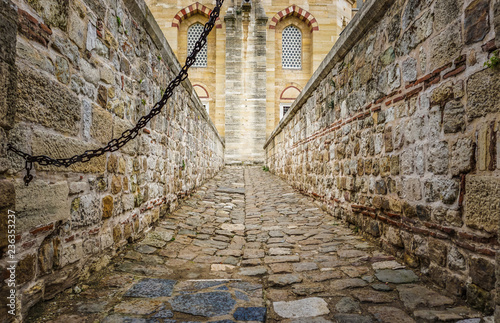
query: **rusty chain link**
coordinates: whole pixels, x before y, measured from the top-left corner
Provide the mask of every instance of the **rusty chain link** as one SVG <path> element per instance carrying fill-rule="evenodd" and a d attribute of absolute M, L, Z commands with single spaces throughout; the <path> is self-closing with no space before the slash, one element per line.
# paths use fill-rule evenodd
<path fill-rule="evenodd" d="M 106 146 L 93 150 L 88 150 L 81 154 L 67 158 L 59 159 L 49 157 L 44 155 L 34 156 L 17 149 L 9 143 L 7 149 L 22 157 L 25 161 L 25 165 L 26 175 L 23 177 L 26 187 L 34 177 L 30 173 L 35 162 L 42 166 L 53 165 L 59 167 L 63 166 L 68 167 L 73 164 L 80 162 L 87 162 L 93 158 L 100 156 L 108 152 L 112 152 L 118 150 L 138 135 L 140 130 L 155 116 L 159 114 L 169 98 L 171 97 L 175 88 L 184 80 L 188 77 L 188 69 L 195 63 L 197 55 L 206 44 L 208 35 L 214 27 L 216 19 L 219 17 L 221 6 L 225 0 L 216 0 L 216 6 L 210 13 L 208 22 L 204 25 L 204 29 L 196 43 L 191 53 L 186 59 L 185 64 L 177 75 L 168 85 L 161 99 L 153 107 L 149 114 L 143 116 L 139 119 L 134 128 L 125 130 L 119 138 L 115 138 L 108 142 Z"/>

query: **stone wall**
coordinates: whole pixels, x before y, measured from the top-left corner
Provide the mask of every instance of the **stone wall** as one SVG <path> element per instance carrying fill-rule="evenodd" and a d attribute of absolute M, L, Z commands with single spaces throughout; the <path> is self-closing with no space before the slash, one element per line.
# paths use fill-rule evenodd
<path fill-rule="evenodd" d="M 266 162 L 271 171 L 284 178 L 298 189 L 323 201 L 324 207 L 337 217 L 349 222 L 367 236 L 378 240 L 383 247 L 404 260 L 409 267 L 420 269 L 423 279 L 430 279 L 453 294 L 463 296 L 473 306 L 490 313 L 494 310 L 495 288 L 495 268 L 500 271 L 495 259 L 497 253 L 500 211 L 500 69 L 483 66 L 496 55 L 495 48 L 500 45 L 499 2 L 494 0 L 369 0 L 353 19 L 297 100 L 266 143 Z"/>
<path fill-rule="evenodd" d="M 25 173 L 23 160 L 5 149 L 7 142 L 27 152 L 61 158 L 79 154 L 88 149 L 102 146 L 135 124 L 160 99 L 167 84 L 180 71 L 180 66 L 143 0 L 86 0 L 82 1 L 42 0 L 0 0 L 0 228 L 0 265 L 4 279 L 9 277 L 8 264 L 7 214 L 9 209 L 16 212 L 16 245 L 14 261 L 18 261 L 16 272 L 17 312 L 25 314 L 32 305 L 43 299 L 48 299 L 104 266 L 120 247 L 137 238 L 157 220 L 175 208 L 179 198 L 189 193 L 219 171 L 224 163 L 224 144 L 187 79 L 178 87 L 160 115 L 156 116 L 136 138 L 121 149 L 90 161 L 63 168 L 35 165 L 33 182 L 26 187 L 21 179 Z M 10 317 L 6 312 L 6 281 L 2 280 L 0 318 L 2 322 Z"/>

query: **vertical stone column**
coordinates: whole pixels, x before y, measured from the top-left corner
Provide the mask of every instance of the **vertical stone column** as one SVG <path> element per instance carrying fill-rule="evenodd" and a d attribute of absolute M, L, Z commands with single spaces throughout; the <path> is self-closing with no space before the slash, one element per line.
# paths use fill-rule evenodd
<path fill-rule="evenodd" d="M 267 19 L 259 1 L 250 6 L 236 7 L 233 13 L 229 13 L 225 16 L 226 28 L 226 86 L 225 109 L 226 114 L 225 123 L 226 155 L 226 164 L 243 162 L 264 163 L 264 153 L 263 146 L 265 142 L 266 130 L 266 25 Z"/>

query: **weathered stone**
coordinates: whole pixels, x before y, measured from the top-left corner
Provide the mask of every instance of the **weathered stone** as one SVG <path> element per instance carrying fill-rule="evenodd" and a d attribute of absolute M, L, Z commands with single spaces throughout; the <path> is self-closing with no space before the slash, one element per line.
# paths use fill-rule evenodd
<path fill-rule="evenodd" d="M 415 48 L 432 34 L 433 30 L 433 15 L 429 9 L 427 12 L 423 14 L 414 22 L 412 27 L 405 31 L 396 43 L 395 52 L 400 56 L 407 55 L 411 50 Z M 422 1 L 420 0 L 411 0 L 414 1 Z M 408 4 L 407 7 L 408 7 L 412 4 Z"/>
<path fill-rule="evenodd" d="M 465 10 L 464 30 L 465 32 L 465 44 L 471 44 L 483 40 L 487 34 L 489 30 L 489 1 L 483 0 L 474 0 L 469 4 Z"/>
<path fill-rule="evenodd" d="M 422 306 L 429 307 L 436 307 L 446 305 L 451 305 L 455 302 L 449 298 L 439 294 L 425 287 L 417 285 L 402 285 L 397 287 L 398 293 L 399 291 L 400 298 L 408 309 L 414 310 L 418 307 Z"/>
<path fill-rule="evenodd" d="M 474 150 L 473 147 L 474 147 L 471 138 L 461 138 L 453 145 L 451 150 L 450 169 L 453 175 L 457 175 L 461 173 L 465 173 L 471 170 Z"/>
<path fill-rule="evenodd" d="M 368 307 L 368 311 L 374 315 L 376 319 L 380 322 L 387 323 L 393 322 L 410 323 L 415 323 L 415 321 L 402 310 L 394 307 L 378 306 Z"/>
<path fill-rule="evenodd" d="M 69 190 L 66 182 L 57 182 L 53 184 L 49 184 L 43 181 L 34 181 L 28 186 L 20 181 L 15 183 L 16 227 L 16 232 L 24 232 L 35 227 L 48 225 L 56 222 L 60 220 L 68 220 L 70 216 L 70 206 L 67 200 Z"/>
<path fill-rule="evenodd" d="M 221 316 L 228 314 L 232 311 L 236 301 L 231 298 L 231 294 L 227 292 L 221 292 L 213 292 L 181 295 L 174 297 L 170 302 L 173 310 L 178 312 L 207 317 Z"/>
<path fill-rule="evenodd" d="M 495 286 L 495 280 L 496 282 L 495 273 L 495 266 L 494 261 L 489 260 L 485 258 L 479 257 L 471 257 L 470 262 L 470 275 L 473 283 L 486 290 L 491 291 Z"/>
<path fill-rule="evenodd" d="M 285 302 L 274 302 L 273 307 L 274 311 L 280 316 L 284 318 L 299 318 L 315 316 L 324 315 L 330 312 L 328 308 L 327 303 L 321 298 L 314 297 L 312 298 L 307 298 L 295 301 Z"/>
<path fill-rule="evenodd" d="M 66 158 L 80 154 L 86 150 L 95 149 L 98 145 L 83 142 L 79 139 L 72 138 L 39 130 L 35 130 L 32 136 L 32 147 L 34 155 L 49 155 L 53 158 Z M 41 170 L 53 170 L 70 172 L 99 173 L 104 172 L 105 168 L 106 156 L 101 156 L 92 159 L 85 163 L 78 163 L 66 168 L 58 168 L 54 166 L 37 166 Z"/>
<path fill-rule="evenodd" d="M 256 266 L 254 267 L 250 267 L 242 268 L 239 273 L 240 275 L 249 276 L 254 276 L 263 275 L 267 273 L 267 269 L 263 266 Z"/>
<path fill-rule="evenodd" d="M 417 62 L 415 58 L 409 57 L 409 58 L 402 62 L 402 72 L 403 80 L 406 82 L 412 82 L 416 80 L 417 78 Z"/>
<path fill-rule="evenodd" d="M 143 315 L 148 315 L 152 314 L 160 309 L 164 307 L 162 301 L 156 300 L 151 300 L 136 299 L 129 301 L 125 301 L 120 303 L 114 307 L 114 313 L 121 313 Z"/>
<path fill-rule="evenodd" d="M 498 228 L 500 216 L 500 210 L 498 206 L 500 195 L 500 182 L 497 178 L 486 176 L 477 176 L 468 175 L 466 178 L 465 211 L 465 221 L 466 225 L 472 228 L 482 230 L 493 233 L 498 231 Z"/>
<path fill-rule="evenodd" d="M 78 122 L 81 117 L 81 105 L 79 100 L 70 90 L 56 82 L 49 79 L 29 68 L 23 68 L 18 70 L 17 112 L 16 117 L 27 121 L 39 123 L 46 127 L 55 129 L 62 133 L 75 135 L 78 130 Z"/>
<path fill-rule="evenodd" d="M 330 287 L 334 290 L 342 290 L 352 288 L 356 288 L 363 287 L 367 286 L 367 284 L 364 280 L 357 278 L 352 278 L 350 279 L 341 279 L 332 281 Z"/>
<path fill-rule="evenodd" d="M 71 206 L 71 224 L 73 228 L 75 228 L 83 226 L 87 226 L 99 223 L 101 219 L 100 199 L 95 195 L 89 194 L 91 195 L 84 195 L 77 198 L 73 199 Z"/>
<path fill-rule="evenodd" d="M 289 285 L 295 283 L 299 283 L 303 280 L 302 279 L 299 275 L 291 274 L 272 274 L 274 275 L 269 275 L 268 280 L 271 286 L 284 286 Z"/>
<path fill-rule="evenodd" d="M 383 292 L 379 292 L 372 290 L 362 289 L 364 290 L 357 290 L 352 292 L 352 295 L 361 302 L 364 303 L 390 303 L 394 301 L 395 299 L 396 298 L 388 293 Z"/>
<path fill-rule="evenodd" d="M 164 297 L 168 297 L 172 295 L 173 288 L 176 283 L 176 280 L 158 279 L 145 278 L 140 281 L 132 286 L 123 296 L 130 297 L 143 297 L 147 298 Z"/>
<path fill-rule="evenodd" d="M 443 115 L 443 128 L 445 133 L 453 133 L 465 130 L 465 119 L 464 121 L 465 110 L 464 106 L 459 102 L 451 101 L 446 104 Z"/>
<path fill-rule="evenodd" d="M 353 299 L 349 297 L 343 297 L 335 306 L 336 311 L 340 313 L 355 313 L 360 312 L 361 309 L 359 303 Z"/>
<path fill-rule="evenodd" d="M 461 31 L 461 27 L 459 23 L 453 23 L 431 40 L 430 47 L 430 56 L 431 70 L 437 69 L 450 62 L 456 57 L 458 57 L 460 53 L 463 46 L 462 36 Z M 444 43 L 447 46 L 443 46 Z"/>
<path fill-rule="evenodd" d="M 113 122 L 113 118 L 111 113 L 103 109 L 96 105 L 92 105 L 92 122 L 90 128 L 90 136 L 94 139 L 103 144 L 108 143 L 112 138 Z"/>
<path fill-rule="evenodd" d="M 410 283 L 415 282 L 419 280 L 418 276 L 415 275 L 413 271 L 404 269 L 398 270 L 385 269 L 376 272 L 375 275 L 380 281 L 385 282 L 400 284 Z"/>
<path fill-rule="evenodd" d="M 45 24 L 50 26 L 57 27 L 64 31 L 66 30 L 67 24 L 69 4 L 67 1 L 61 0 L 26 0 L 40 15 L 44 20 Z"/>
<path fill-rule="evenodd" d="M 442 30 L 450 23 L 454 20 L 461 14 L 463 6 L 463 0 L 444 0 L 436 2 L 434 9 L 434 24 L 436 30 Z"/>
<path fill-rule="evenodd" d="M 266 317 L 266 308 L 264 307 L 238 307 L 234 313 L 233 316 L 236 320 L 241 321 L 253 321 L 264 322 Z"/>
<path fill-rule="evenodd" d="M 500 86 L 500 75 L 491 69 L 485 69 L 472 75 L 467 82 L 467 100 L 466 111 L 468 120 L 470 120 L 484 116 L 489 113 L 496 113 L 500 111 L 500 93 L 490 90 Z"/>
<path fill-rule="evenodd" d="M 113 214 L 113 206 L 114 208 L 113 197 L 109 195 L 102 198 L 102 218 L 110 218 Z"/>

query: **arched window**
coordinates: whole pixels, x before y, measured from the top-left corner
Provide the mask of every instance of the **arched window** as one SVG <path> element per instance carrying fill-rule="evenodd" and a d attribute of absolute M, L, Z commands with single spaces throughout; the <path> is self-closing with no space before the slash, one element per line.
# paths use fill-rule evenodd
<path fill-rule="evenodd" d="M 282 36 L 282 68 L 291 69 L 301 69 L 302 36 L 301 31 L 296 27 L 291 25 L 283 29 Z"/>
<path fill-rule="evenodd" d="M 196 42 L 204 29 L 203 25 L 199 23 L 195 23 L 188 28 L 187 35 L 187 56 L 189 56 L 193 50 L 195 46 Z M 196 58 L 195 63 L 191 66 L 196 67 L 207 67 L 207 44 L 201 49 Z"/>

